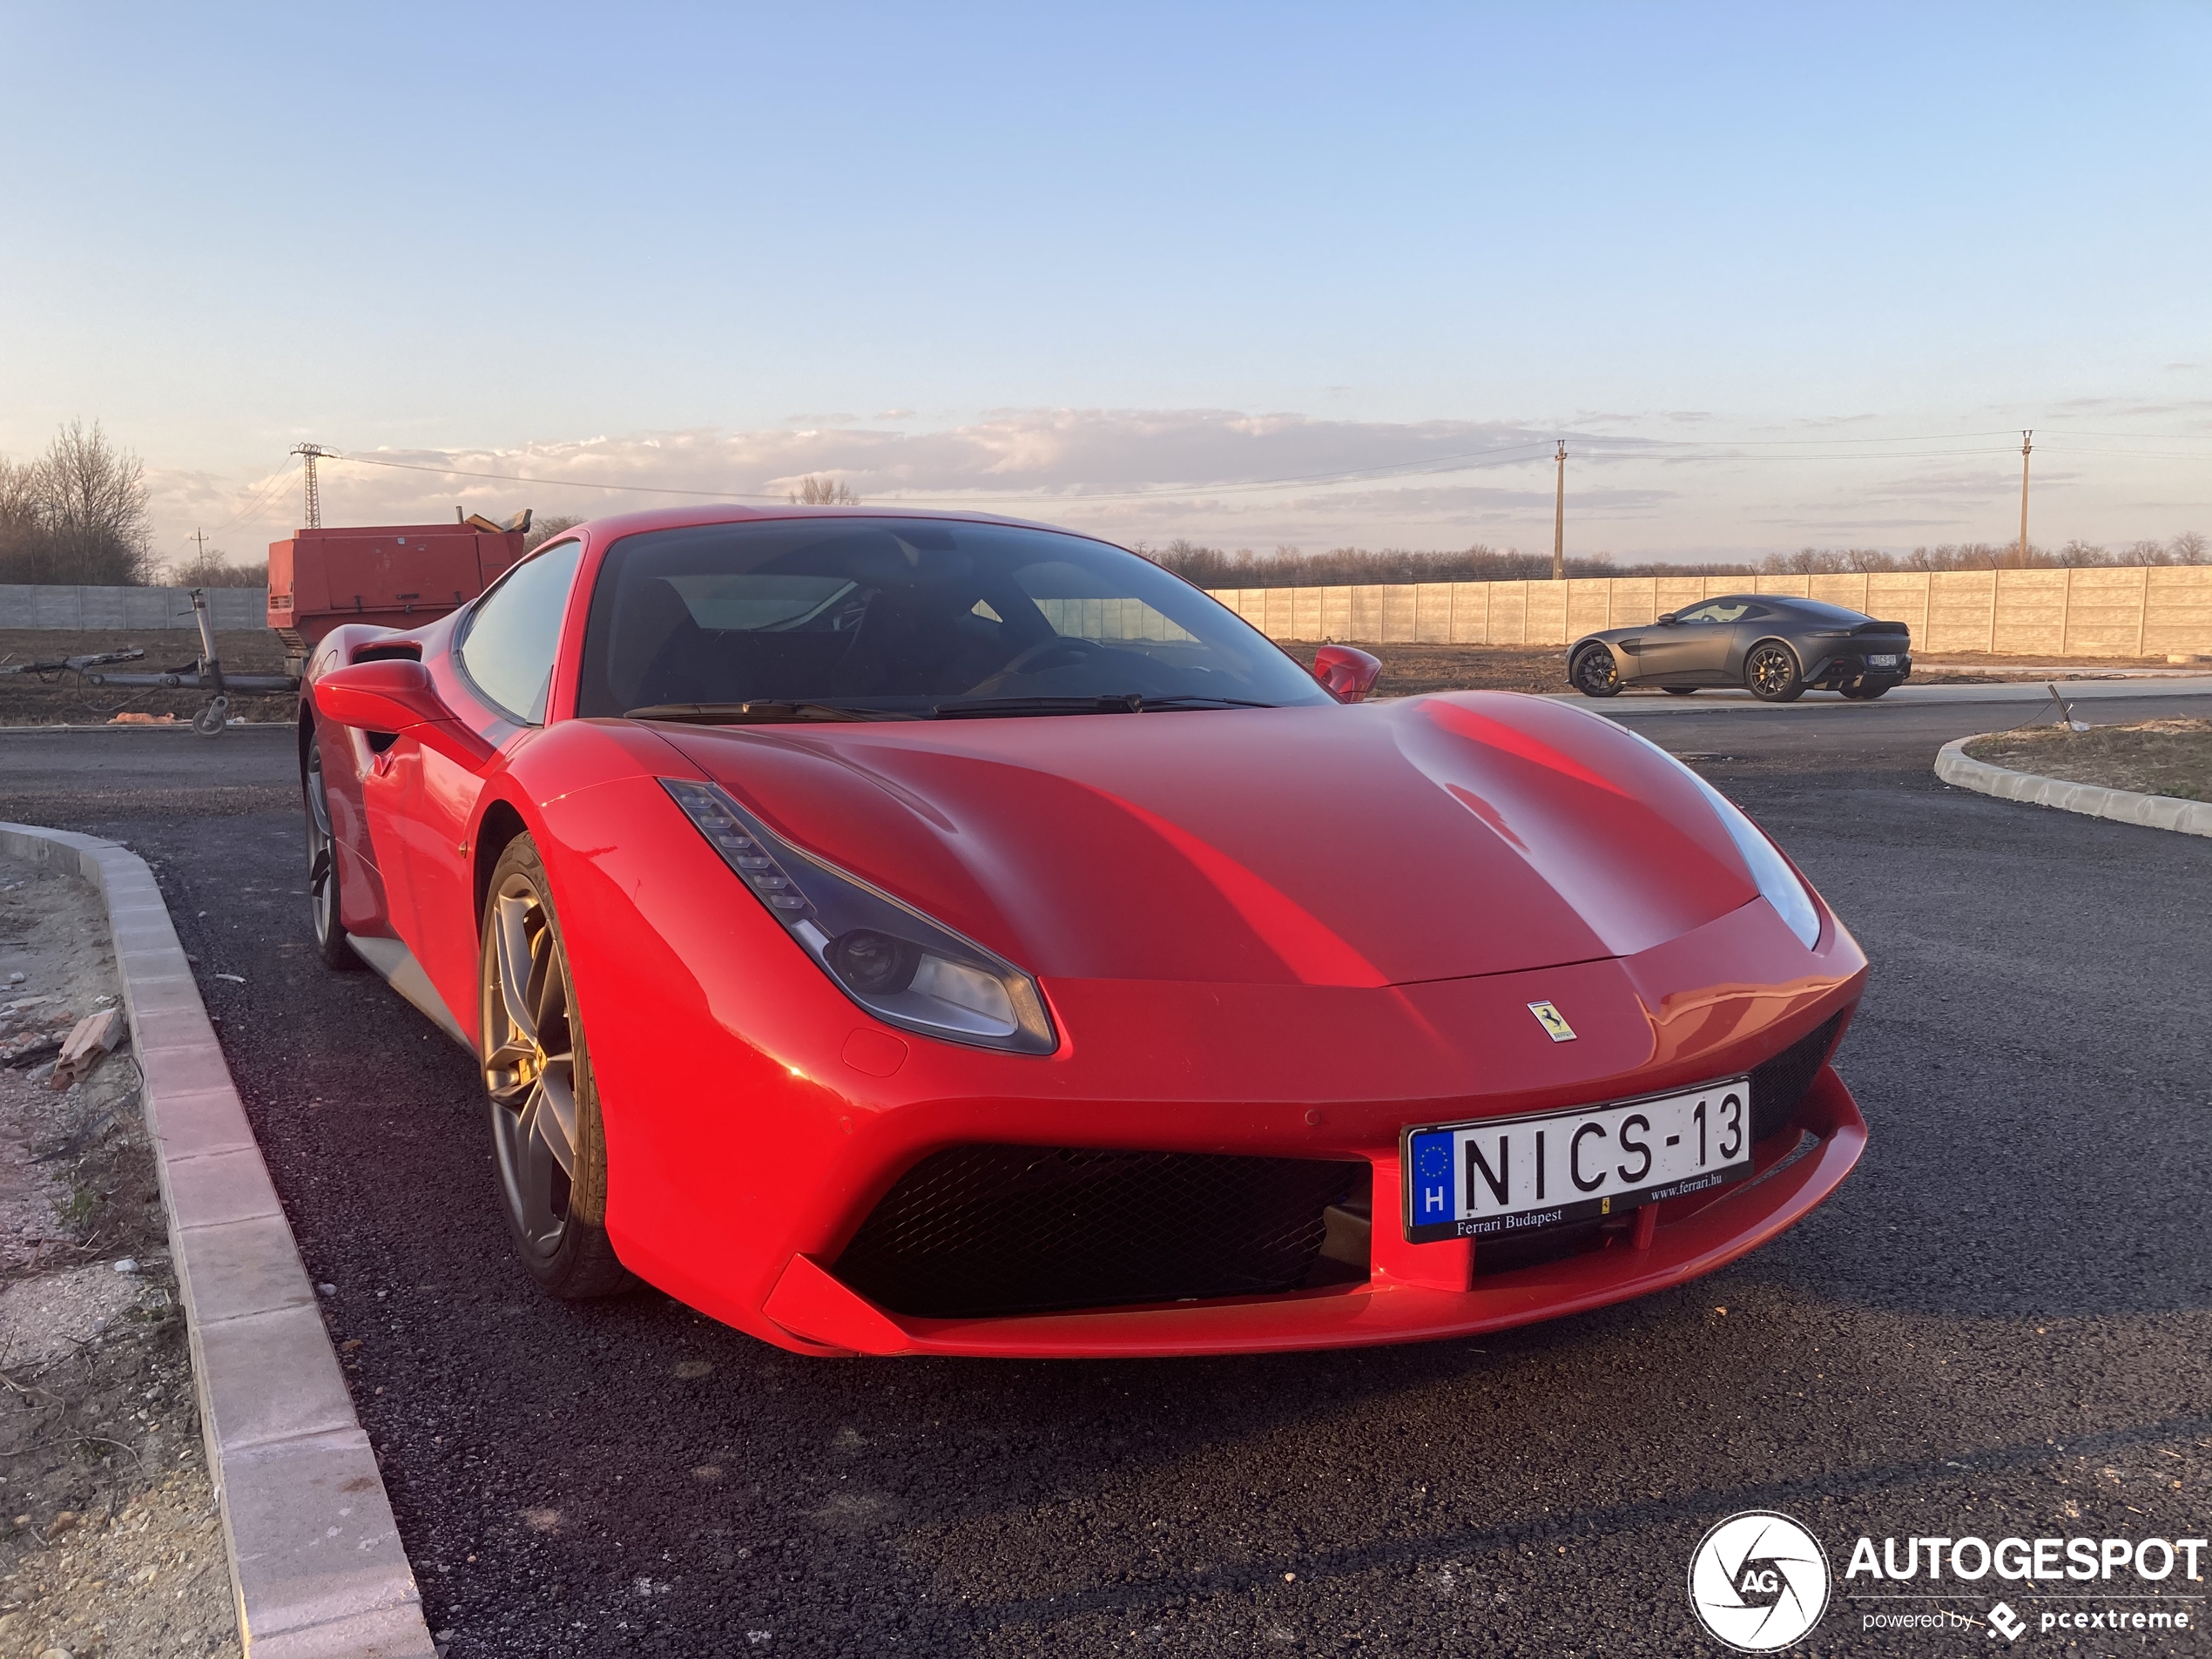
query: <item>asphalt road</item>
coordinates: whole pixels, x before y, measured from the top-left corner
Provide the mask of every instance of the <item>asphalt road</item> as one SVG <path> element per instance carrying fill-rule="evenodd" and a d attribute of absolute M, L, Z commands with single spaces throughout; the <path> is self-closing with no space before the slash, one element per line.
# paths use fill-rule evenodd
<path fill-rule="evenodd" d="M 1682 1588 L 1693 1546 L 1723 1515 L 1753 1507 L 1791 1512 L 1824 1541 L 1839 1575 L 1858 1534 L 2204 1536 L 2212 1469 L 2212 1260 L 2202 1223 L 2212 1170 L 2212 842 L 2001 802 L 1940 786 L 1928 770 L 1941 741 L 2023 717 L 1982 703 L 1636 707 L 1608 710 L 1696 762 L 1790 848 L 1865 943 L 1875 978 L 1840 1062 L 1873 1130 L 1865 1162 L 1826 1208 L 1765 1251 L 1691 1287 L 1592 1315 L 1476 1340 L 1359 1353 L 1119 1364 L 811 1361 L 770 1350 L 651 1293 L 577 1307 L 537 1298 L 509 1254 L 470 1061 L 368 974 L 327 975 L 309 953 L 290 748 L 280 734 L 0 736 L 0 814 L 128 840 L 159 874 L 314 1275 L 339 1287 L 327 1305 L 431 1614 L 456 1659 L 476 1656 L 1372 1652 L 1434 1655 L 1705 1652 Z M 1990 1652 L 1986 1636 L 1864 1633 L 1865 1580 L 1845 1584 L 1807 1651 Z M 2212 711 L 2212 697 L 2101 700 L 2098 719 Z M 1939 1604 L 1981 1617 L 2001 1593 L 2033 1620 L 2045 1603 L 1993 1581 Z"/>

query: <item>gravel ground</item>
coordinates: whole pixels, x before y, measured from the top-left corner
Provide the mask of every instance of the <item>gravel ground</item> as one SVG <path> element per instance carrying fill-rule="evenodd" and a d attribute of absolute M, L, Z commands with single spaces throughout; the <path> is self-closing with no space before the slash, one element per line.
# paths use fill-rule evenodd
<path fill-rule="evenodd" d="M 2212 846 L 1947 789 L 1929 771 L 1940 743 L 1986 727 L 1981 706 L 1608 711 L 1682 752 L 1772 828 L 1847 919 L 1875 961 L 1875 981 L 1841 1060 L 1874 1134 L 1863 1167 L 1822 1212 L 1733 1269 L 1637 1304 L 1478 1340 L 1362 1352 L 1149 1363 L 814 1362 L 767 1349 L 651 1292 L 577 1307 L 533 1295 L 499 1222 L 472 1062 L 368 974 L 325 975 L 309 956 L 288 746 L 276 736 L 205 745 L 153 734 L 14 738 L 0 756 L 1 816 L 18 786 L 46 819 L 127 840 L 156 864 L 307 1259 L 386 1475 L 433 1622 L 454 1656 L 1118 1653 L 1669 1654 L 1701 1650 L 1681 1587 L 1691 1548 L 1715 1521 L 1748 1507 L 1785 1509 L 1824 1539 L 1839 1574 L 1858 1534 L 2205 1535 L 2212 1458 L 2212 1259 L 2195 1216 L 2212 1176 L 2212 1089 L 2205 1076 Z M 1840 1601 L 1802 1652 L 1989 1651 L 1986 1642 L 1862 1631 L 1860 1607 Z M 2101 704 L 2109 718 L 2212 712 L 2202 698 Z M 1980 1619 L 1997 1595 L 1979 1586 L 1946 1604 Z"/>
<path fill-rule="evenodd" d="M 239 1654 L 229 1573 L 202 1446 L 186 1343 L 134 1066 L 127 1052 L 112 1055 L 88 1078 L 57 1094 L 31 1069 L 0 1073 L 0 1653 L 124 1659 Z M 78 1015 L 116 1002 L 118 989 L 101 900 L 82 880 L 0 855 L 0 982 L 10 981 L 0 1008 L 0 1035 L 66 1030 Z"/>

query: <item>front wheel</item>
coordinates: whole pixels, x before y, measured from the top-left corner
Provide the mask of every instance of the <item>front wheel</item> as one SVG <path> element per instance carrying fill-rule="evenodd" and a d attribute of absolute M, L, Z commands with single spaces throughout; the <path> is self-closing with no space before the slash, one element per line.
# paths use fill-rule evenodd
<path fill-rule="evenodd" d="M 1786 645 L 1770 641 L 1754 648 L 1745 661 L 1744 685 L 1757 699 L 1776 703 L 1793 702 L 1802 696 L 1804 689 L 1797 658 Z"/>
<path fill-rule="evenodd" d="M 1592 644 L 1578 653 L 1570 665 L 1570 683 L 1583 695 L 1593 698 L 1608 698 L 1619 694 L 1621 685 L 1617 667 L 1610 650 L 1602 644 Z"/>
<path fill-rule="evenodd" d="M 481 1058 L 501 1200 L 520 1257 L 541 1288 L 559 1298 L 575 1299 L 610 1294 L 631 1284 L 604 1228 L 608 1176 L 604 1140 L 583 1027 L 543 864 L 528 836 L 519 836 L 503 851 L 491 875 L 480 953 Z"/>

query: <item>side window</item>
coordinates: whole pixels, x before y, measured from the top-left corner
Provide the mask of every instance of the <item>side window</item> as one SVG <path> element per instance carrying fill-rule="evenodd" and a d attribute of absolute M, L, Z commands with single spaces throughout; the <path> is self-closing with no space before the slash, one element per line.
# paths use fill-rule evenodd
<path fill-rule="evenodd" d="M 1715 602 L 1679 614 L 1678 621 L 1689 624 L 1731 623 L 1742 619 L 1751 608 L 1746 601 Z"/>
<path fill-rule="evenodd" d="M 526 724 L 542 724 L 569 592 L 581 555 L 581 543 L 572 540 L 553 545 L 517 566 L 473 609 L 458 652 L 469 680 L 494 704 Z"/>

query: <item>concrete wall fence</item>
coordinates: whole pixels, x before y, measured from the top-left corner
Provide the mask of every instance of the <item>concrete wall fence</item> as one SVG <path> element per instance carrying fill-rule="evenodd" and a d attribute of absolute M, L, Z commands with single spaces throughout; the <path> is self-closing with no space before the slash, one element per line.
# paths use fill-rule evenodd
<path fill-rule="evenodd" d="M 1636 624 L 1723 594 L 1754 591 L 1822 599 L 1911 625 L 1916 651 L 2129 656 L 2212 653 L 2212 566 L 2137 566 L 1804 576 L 1634 577 L 1217 590 L 1213 596 L 1276 639 L 1561 646 L 1589 631 Z M 0 585 L 0 629 L 191 630 L 195 626 L 185 588 Z M 1057 626 L 1095 637 L 1177 637 L 1184 631 L 1134 601 L 1045 601 Z M 265 589 L 206 589 L 217 629 L 239 631 L 266 627 Z"/>
<path fill-rule="evenodd" d="M 173 587 L 91 586 L 0 584 L 0 629 L 132 630 L 196 629 L 188 589 Z M 266 590 L 263 588 L 212 588 L 203 590 L 211 606 L 214 627 L 224 631 L 266 629 Z"/>
<path fill-rule="evenodd" d="M 2212 566 L 2141 566 L 1757 577 L 1662 577 L 1219 590 L 1213 596 L 1276 640 L 1561 646 L 1590 631 L 1651 623 L 1658 616 L 1726 594 L 1755 591 L 1823 600 L 1911 625 L 1916 653 L 1978 652 L 2108 656 L 2212 653 Z"/>

